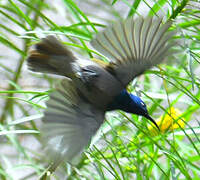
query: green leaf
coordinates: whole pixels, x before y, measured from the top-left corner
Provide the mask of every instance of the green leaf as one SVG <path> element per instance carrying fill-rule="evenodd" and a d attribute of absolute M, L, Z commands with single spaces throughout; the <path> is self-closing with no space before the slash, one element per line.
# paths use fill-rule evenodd
<path fill-rule="evenodd" d="M 33 29 L 33 24 L 31 19 L 26 15 L 24 13 L 13 1 L 14 0 L 7 0 L 10 2 L 11 6 L 13 6 L 14 7 L 16 11 L 20 18 L 21 17 L 22 18 L 29 24 L 32 29 Z"/>
<path fill-rule="evenodd" d="M 6 38 L 1 35 L 0 36 L 0 42 L 4 45 L 14 50 L 23 56 L 27 55 L 20 49 L 16 46 L 10 41 L 9 42 L 8 38 Z"/>

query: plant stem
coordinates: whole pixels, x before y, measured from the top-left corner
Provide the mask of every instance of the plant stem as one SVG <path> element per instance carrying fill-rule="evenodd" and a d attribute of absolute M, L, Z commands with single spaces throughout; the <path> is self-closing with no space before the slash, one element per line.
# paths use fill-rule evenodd
<path fill-rule="evenodd" d="M 170 18 L 171 19 L 175 19 L 179 13 L 183 12 L 182 11 L 189 1 L 190 0 L 183 0 L 179 6 L 174 10 Z"/>

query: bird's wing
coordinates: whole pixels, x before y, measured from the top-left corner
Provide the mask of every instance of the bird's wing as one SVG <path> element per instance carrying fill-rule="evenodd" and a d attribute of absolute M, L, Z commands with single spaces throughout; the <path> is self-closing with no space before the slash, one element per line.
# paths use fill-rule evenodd
<path fill-rule="evenodd" d="M 91 41 L 91 45 L 98 51 L 110 59 L 110 63 L 109 68 L 114 70 L 116 77 L 126 86 L 134 78 L 142 73 L 149 68 L 161 62 L 169 53 L 169 49 L 174 44 L 170 41 L 175 33 L 168 31 L 171 25 L 171 21 L 167 21 L 166 23 L 162 23 L 162 18 L 156 18 L 148 17 L 144 18 L 140 17 L 136 19 L 130 18 L 122 22 L 119 22 L 110 27 L 106 28 L 105 31 L 98 33 L 96 37 Z"/>
<path fill-rule="evenodd" d="M 46 111 L 43 119 L 43 123 L 41 131 L 44 142 L 44 144 L 47 149 L 48 157 L 51 161 L 51 172 L 63 161 L 71 162 L 75 156 L 82 152 L 83 148 L 88 145 L 92 137 L 96 132 L 100 126 L 103 122 L 104 118 L 104 112 L 96 108 L 84 100 L 81 96 L 77 91 L 71 80 L 66 79 L 61 82 L 59 87 L 54 92 L 50 94 L 50 98 L 47 104 L 47 111 Z"/>

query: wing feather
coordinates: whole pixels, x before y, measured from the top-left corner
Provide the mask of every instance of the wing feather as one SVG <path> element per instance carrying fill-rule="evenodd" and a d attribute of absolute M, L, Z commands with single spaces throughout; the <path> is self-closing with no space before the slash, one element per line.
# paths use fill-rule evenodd
<path fill-rule="evenodd" d="M 141 35 L 142 33 L 142 38 L 141 36 L 142 40 L 140 41 L 144 42 L 142 44 L 141 50 L 143 47 L 144 51 L 141 58 L 145 58 L 146 56 L 146 55 L 148 48 L 145 47 L 148 47 L 148 43 L 147 45 L 148 41 L 148 36 L 150 29 L 150 28 L 152 25 L 152 18 L 148 17 L 147 16 L 146 23 L 144 23 L 144 26 L 143 24 Z"/>
<path fill-rule="evenodd" d="M 125 56 L 131 57 L 130 53 L 128 49 L 128 45 L 125 39 L 125 35 L 123 29 L 123 27 L 121 23 L 120 23 L 113 25 L 112 30 L 112 32 L 114 36 L 115 41 L 114 44 L 119 44 L 119 46 L 118 51 L 122 52 L 119 54 L 123 54 L 120 56 L 123 58 L 127 57 Z M 110 42 L 112 42 L 112 37 L 110 34 L 109 38 L 110 36 Z M 123 36 L 121 35 L 124 34 Z"/>
<path fill-rule="evenodd" d="M 147 38 L 146 47 L 146 51 L 145 58 L 146 58 L 151 54 L 154 44 L 153 45 L 154 40 L 156 37 L 156 33 L 159 31 L 160 25 L 162 21 L 162 19 L 158 19 L 156 22 L 152 22 L 151 26 L 149 26 L 149 32 Z"/>
<path fill-rule="evenodd" d="M 98 129 L 103 122 L 104 118 L 104 112 L 96 108 L 87 102 L 82 97 L 77 91 L 71 80 L 65 79 L 61 83 L 54 92 L 51 93 L 49 101 L 47 103 L 47 111 L 46 111 L 43 119 L 43 123 L 41 131 L 46 150 L 48 157 L 51 161 L 50 171 L 54 171 L 57 166 L 63 161 L 71 162 L 74 158 L 76 156 L 87 146 L 91 139 Z"/>
<path fill-rule="evenodd" d="M 134 28 L 133 35 L 133 41 L 136 41 L 134 42 L 136 49 L 136 58 L 138 59 L 140 56 L 140 52 L 141 54 L 140 49 L 140 44 L 141 34 L 141 30 L 143 23 L 143 18 L 138 18 L 140 19 L 136 19 L 135 23 L 134 21 L 135 25 L 136 26 L 133 26 L 138 28 Z"/>
<path fill-rule="evenodd" d="M 106 28 L 105 31 L 98 33 L 96 37 L 91 41 L 91 45 L 97 50 L 104 55 L 110 58 L 110 65 L 114 70 L 115 74 L 122 84 L 126 85 L 134 78 L 142 73 L 149 68 L 157 64 L 162 62 L 169 54 L 169 50 L 173 44 L 171 41 L 175 33 L 176 32 L 169 32 L 172 22 L 168 21 L 164 24 L 162 18 L 158 18 L 148 17 L 144 18 L 140 17 L 136 19 L 130 18 L 124 21 L 116 23 L 110 27 Z"/>
<path fill-rule="evenodd" d="M 110 45 L 115 51 L 115 54 L 117 54 L 119 58 L 116 59 L 123 59 L 125 57 L 123 52 L 120 46 L 120 42 L 119 42 L 116 37 L 115 30 L 114 32 L 112 27 L 109 32 L 109 29 L 108 31 L 103 33 L 104 36 L 107 41 Z"/>
<path fill-rule="evenodd" d="M 99 40 L 98 38 L 96 42 L 96 46 L 99 50 L 100 48 L 102 53 L 103 54 L 108 57 L 112 59 L 120 59 L 120 57 L 118 53 L 117 53 L 115 48 L 111 46 L 109 40 L 108 42 L 104 34 L 102 33 L 98 36 L 100 36 Z"/>
<path fill-rule="evenodd" d="M 127 29 L 130 29 L 130 24 L 132 23 L 127 23 L 123 25 L 123 23 L 120 23 L 122 30 L 123 28 L 123 33 L 122 33 L 124 36 L 125 42 L 123 43 L 127 45 L 127 48 L 129 52 L 129 57 L 135 57 L 133 50 L 133 47 L 130 45 L 132 45 L 130 37 L 132 37 L 130 33 L 132 32 Z M 130 64 L 130 59 L 132 58 L 128 58 Z M 130 20 L 129 18 L 128 20 Z"/>

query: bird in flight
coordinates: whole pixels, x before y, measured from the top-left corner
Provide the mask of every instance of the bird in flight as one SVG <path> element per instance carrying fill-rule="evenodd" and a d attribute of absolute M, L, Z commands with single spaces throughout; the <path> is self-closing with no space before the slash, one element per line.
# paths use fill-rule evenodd
<path fill-rule="evenodd" d="M 119 109 L 127 112 L 143 116 L 151 121 L 158 127 L 154 120 L 149 115 L 146 105 L 139 97 L 127 92 L 126 87 L 134 78 L 140 75 L 146 70 L 157 64 L 162 62 L 170 53 L 170 49 L 173 45 L 172 40 L 175 31 L 168 31 L 172 23 L 169 19 L 165 24 L 161 18 L 156 17 L 139 17 L 135 19 L 131 18 L 115 23 L 96 35 L 90 43 L 97 51 L 109 59 L 108 64 L 100 60 L 80 59 L 74 56 L 73 53 L 53 36 L 48 36 L 35 45 L 35 49 L 31 51 L 27 60 L 29 69 L 36 72 L 48 73 L 63 76 L 62 80 L 50 95 L 50 99 L 47 102 L 47 108 L 44 113 L 43 122 L 41 130 L 48 156 L 51 162 L 51 169 L 54 169 L 63 161 L 71 162 L 77 155 L 81 153 L 91 140 L 104 121 L 105 112 Z"/>

